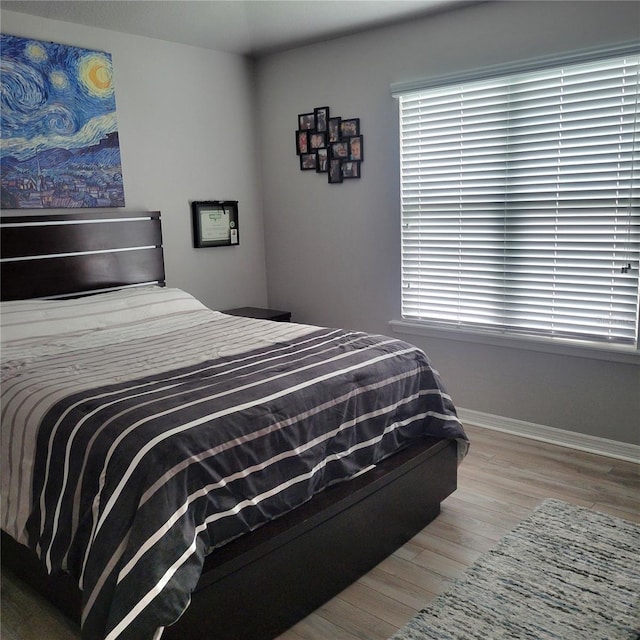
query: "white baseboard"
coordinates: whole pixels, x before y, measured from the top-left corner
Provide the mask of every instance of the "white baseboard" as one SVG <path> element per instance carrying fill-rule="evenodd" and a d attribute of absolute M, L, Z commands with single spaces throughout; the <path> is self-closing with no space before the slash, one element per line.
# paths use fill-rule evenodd
<path fill-rule="evenodd" d="M 632 462 L 640 464 L 640 446 L 546 426 L 519 420 L 458 407 L 457 412 L 461 422 L 525 437 L 578 450 Z"/>

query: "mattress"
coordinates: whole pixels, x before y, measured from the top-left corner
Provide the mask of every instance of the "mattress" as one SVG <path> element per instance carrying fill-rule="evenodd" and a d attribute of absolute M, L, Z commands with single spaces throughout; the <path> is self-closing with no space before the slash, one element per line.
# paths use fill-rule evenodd
<path fill-rule="evenodd" d="M 299 506 L 326 487 L 356 475 L 421 437 L 456 438 L 460 457 L 466 452 L 466 439 L 451 400 L 423 351 L 397 339 L 354 331 L 240 318 L 210 310 L 180 289 L 144 287 L 65 301 L 21 301 L 2 304 L 2 529 L 37 553 L 49 572 L 66 571 L 78 582 L 83 594 L 82 638 L 156 638 L 185 611 L 208 552 Z"/>

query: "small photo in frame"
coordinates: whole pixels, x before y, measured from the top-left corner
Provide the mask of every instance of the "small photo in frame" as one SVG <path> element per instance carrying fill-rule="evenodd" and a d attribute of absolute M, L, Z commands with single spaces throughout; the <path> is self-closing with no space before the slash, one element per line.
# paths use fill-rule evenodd
<path fill-rule="evenodd" d="M 313 150 L 318 149 L 322 147 L 326 147 L 326 133 L 322 132 L 311 131 L 309 134 L 309 150 Z"/>
<path fill-rule="evenodd" d="M 238 215 L 238 201 L 191 201 L 192 217 L 193 241 L 195 248 L 239 245 Z"/>
<path fill-rule="evenodd" d="M 315 127 L 316 131 L 321 132 L 326 132 L 328 127 L 329 113 L 329 106 L 325 107 L 321 107 L 314 110 L 315 116 Z"/>
<path fill-rule="evenodd" d="M 332 157 L 342 159 L 348 159 L 350 151 L 349 150 L 349 141 L 339 141 L 331 144 L 330 148 Z"/>
<path fill-rule="evenodd" d="M 362 135 L 350 137 L 348 141 L 349 143 L 349 160 L 356 161 L 363 161 L 363 154 Z"/>
<path fill-rule="evenodd" d="M 343 183 L 343 177 L 341 168 L 342 160 L 333 158 L 329 160 L 328 177 L 328 183 Z"/>
<path fill-rule="evenodd" d="M 317 153 L 313 152 L 314 153 L 306 153 L 300 155 L 300 170 L 316 170 L 317 166 L 317 160 L 318 158 Z"/>
<path fill-rule="evenodd" d="M 311 130 L 315 129 L 315 112 L 311 113 L 301 114 L 298 115 L 299 125 L 299 130 Z"/>
<path fill-rule="evenodd" d="M 338 142 L 340 139 L 340 131 L 341 117 L 333 117 L 328 120 L 328 143 Z"/>
<path fill-rule="evenodd" d="M 328 148 L 317 148 L 317 164 L 316 171 L 319 173 L 324 173 L 328 172 L 329 164 L 329 157 Z"/>
<path fill-rule="evenodd" d="M 300 130 L 296 132 L 296 148 L 297 156 L 309 152 L 308 130 Z"/>
<path fill-rule="evenodd" d="M 341 164 L 342 177 L 345 179 L 356 178 L 360 178 L 360 161 L 346 161 Z"/>
<path fill-rule="evenodd" d="M 340 128 L 341 137 L 344 138 L 349 137 L 356 136 L 360 134 L 360 122 L 359 118 L 353 118 L 351 119 L 344 119 L 341 121 Z"/>

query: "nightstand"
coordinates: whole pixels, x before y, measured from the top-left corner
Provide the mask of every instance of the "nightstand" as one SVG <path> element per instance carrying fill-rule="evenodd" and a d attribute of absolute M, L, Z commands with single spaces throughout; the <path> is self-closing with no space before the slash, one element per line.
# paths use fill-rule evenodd
<path fill-rule="evenodd" d="M 222 310 L 222 312 L 230 315 L 246 317 L 249 318 L 262 319 L 281 322 L 289 322 L 291 319 L 291 312 L 278 310 L 252 307 L 242 307 L 226 310 Z"/>

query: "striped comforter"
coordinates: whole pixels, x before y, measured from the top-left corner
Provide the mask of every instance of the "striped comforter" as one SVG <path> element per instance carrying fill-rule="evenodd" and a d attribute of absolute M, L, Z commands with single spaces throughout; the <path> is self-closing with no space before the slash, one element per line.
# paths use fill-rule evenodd
<path fill-rule="evenodd" d="M 83 590 L 82 638 L 143 640 L 160 637 L 163 628 L 176 620 L 187 606 L 207 552 L 301 504 L 328 485 L 347 478 L 386 457 L 411 440 L 426 435 L 458 439 L 463 454 L 466 441 L 450 399 L 422 351 L 399 340 L 349 331 L 238 318 L 210 311 L 186 293 L 175 289 L 143 288 L 70 301 L 27 301 L 2 305 L 2 529 L 34 549 L 49 571 L 68 570 Z"/>

